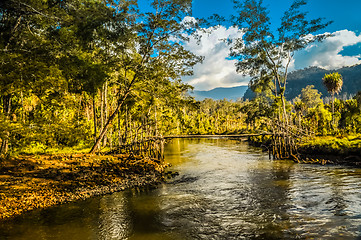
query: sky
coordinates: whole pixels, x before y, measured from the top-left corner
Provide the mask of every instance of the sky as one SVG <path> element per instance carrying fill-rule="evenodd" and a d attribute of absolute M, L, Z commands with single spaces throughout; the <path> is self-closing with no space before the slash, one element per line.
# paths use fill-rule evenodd
<path fill-rule="evenodd" d="M 315 66 L 330 70 L 361 63 L 361 0 L 308 0 L 308 4 L 301 9 L 307 10 L 309 18 L 317 18 L 321 17 L 334 22 L 318 33 L 328 32 L 334 35 L 321 43 L 315 43 L 296 53 L 293 61 L 290 67 L 290 71 L 301 69 L 312 66 Z M 235 38 L 242 36 L 237 28 L 225 24 L 224 26 L 220 26 L 209 34 L 204 34 L 200 43 L 193 39 L 184 45 L 187 49 L 197 54 L 205 57 L 203 64 L 199 64 L 194 67 L 194 75 L 192 76 L 183 78 L 184 81 L 194 86 L 196 90 L 210 90 L 217 87 L 231 87 L 247 85 L 250 78 L 237 73 L 236 74 L 235 61 L 228 58 L 229 52 L 229 46 L 220 40 L 230 37 Z M 205 18 L 214 14 L 218 14 L 227 18 L 231 15 L 235 15 L 232 0 L 193 0 L 193 17 L 200 18 Z M 268 8 L 272 24 L 276 30 L 280 23 L 280 19 L 285 11 L 287 10 L 293 1 L 291 0 L 263 0 L 264 5 Z M 140 4 L 145 1 L 147 0 L 140 0 Z"/>

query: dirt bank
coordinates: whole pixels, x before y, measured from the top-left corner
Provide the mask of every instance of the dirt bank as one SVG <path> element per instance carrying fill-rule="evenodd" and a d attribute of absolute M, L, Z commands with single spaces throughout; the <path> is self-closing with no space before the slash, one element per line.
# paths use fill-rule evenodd
<path fill-rule="evenodd" d="M 147 158 L 142 158 L 126 155 L 104 155 L 106 156 L 84 154 L 68 155 L 51 155 L 19 156 L 16 158 L 4 159 L 0 159 L 0 220 L 6 219 L 34 209 L 50 207 L 54 205 L 88 198 L 93 196 L 106 194 L 123 190 L 127 188 L 158 184 L 164 179 L 163 175 L 166 165 L 156 160 Z"/>

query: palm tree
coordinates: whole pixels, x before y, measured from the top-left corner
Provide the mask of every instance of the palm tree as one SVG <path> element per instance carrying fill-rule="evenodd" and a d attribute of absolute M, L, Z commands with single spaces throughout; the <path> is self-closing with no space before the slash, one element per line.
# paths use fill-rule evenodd
<path fill-rule="evenodd" d="M 343 79 L 341 75 L 337 72 L 333 72 L 335 73 L 325 74 L 325 75 L 323 79 L 323 83 L 329 93 L 331 94 L 332 98 L 332 123 L 334 127 L 334 95 L 340 92 L 342 88 L 343 83 Z"/>

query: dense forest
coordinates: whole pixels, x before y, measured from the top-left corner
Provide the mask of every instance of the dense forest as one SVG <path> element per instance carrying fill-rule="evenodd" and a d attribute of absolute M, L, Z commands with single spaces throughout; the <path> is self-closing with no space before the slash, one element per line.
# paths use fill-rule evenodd
<path fill-rule="evenodd" d="M 0 44 L 2 53 L 0 57 L 0 124 L 1 154 L 43 152 L 49 152 L 69 147 L 74 151 L 78 149 L 87 149 L 93 153 L 106 148 L 115 148 L 141 139 L 174 134 L 210 134 L 253 132 L 272 132 L 276 123 L 295 126 L 314 135 L 324 135 L 342 132 L 349 134 L 361 133 L 361 95 L 355 87 L 360 86 L 355 71 L 360 65 L 339 70 L 344 81 L 340 89 L 319 92 L 325 72 L 312 68 L 288 74 L 288 65 L 281 65 L 292 60 L 292 53 L 303 48 L 311 42 L 326 39 L 327 33 L 306 40 L 302 37 L 320 30 L 329 24 L 322 19 L 306 20 L 306 16 L 298 11 L 305 1 L 296 1 L 285 14 L 278 35 L 269 32 L 269 20 L 266 9 L 259 5 L 252 8 L 253 1 L 235 2 L 235 7 L 239 12 L 239 17 L 234 18 L 234 25 L 249 29 L 242 39 L 233 39 L 230 56 L 237 60 L 236 68 L 239 73 L 251 76 L 250 86 L 257 96 L 251 101 L 202 100 L 197 101 L 188 94 L 192 87 L 181 81 L 182 76 L 192 75 L 192 66 L 202 62 L 202 58 L 185 49 L 182 42 L 188 41 L 191 34 L 197 34 L 201 21 L 186 21 L 191 11 L 191 0 L 183 1 L 174 0 L 152 1 L 153 11 L 142 13 L 138 7 L 136 1 L 70 0 L 66 1 L 6 0 L 0 2 Z M 321 100 L 338 93 L 342 90 L 355 95 L 351 98 Z M 303 24 L 307 31 L 297 32 L 296 24 Z M 290 20 L 294 26 L 290 28 Z"/>
<path fill-rule="evenodd" d="M 190 87 L 179 80 L 181 76 L 191 74 L 192 66 L 203 59 L 184 49 L 180 41 L 186 41 L 184 33 L 193 34 L 195 27 L 192 23 L 182 22 L 183 18 L 189 14 L 191 1 L 155 1 L 151 4 L 155 11 L 141 14 L 135 1 L 84 1 L 80 0 L 60 1 L 47 1 L 31 0 L 23 1 L 7 0 L 0 3 L 0 44 L 2 53 L 0 59 L 0 76 L 1 114 L 0 125 L 1 153 L 5 154 L 11 151 L 52 148 L 93 146 L 93 152 L 103 146 L 112 146 L 129 141 L 141 132 L 149 134 L 168 133 L 174 117 L 178 116 L 183 106 L 195 104 L 193 100 L 184 95 Z M 156 124 L 166 119 L 168 124 Z"/>

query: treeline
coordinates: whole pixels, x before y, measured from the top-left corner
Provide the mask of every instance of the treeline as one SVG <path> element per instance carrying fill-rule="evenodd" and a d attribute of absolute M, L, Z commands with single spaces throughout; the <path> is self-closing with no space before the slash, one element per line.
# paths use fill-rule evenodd
<path fill-rule="evenodd" d="M 356 95 L 357 92 L 361 90 L 359 86 L 361 86 L 361 66 L 359 63 L 358 65 L 350 66 L 334 70 L 327 70 L 317 67 L 311 67 L 291 72 L 287 77 L 288 81 L 288 86 L 286 90 L 285 95 L 288 100 L 291 100 L 296 97 L 301 93 L 301 89 L 309 85 L 313 85 L 315 89 L 322 93 L 322 96 L 326 101 L 329 96 L 327 90 L 323 85 L 321 79 L 327 74 L 334 72 L 339 72 L 342 76 L 344 80 L 343 85 L 338 97 L 344 100 L 348 99 L 352 96 Z M 249 88 L 248 88 L 244 96 L 245 99 L 251 99 L 255 97 L 255 93 Z"/>
<path fill-rule="evenodd" d="M 197 26 L 193 22 L 181 21 L 190 14 L 191 0 L 179 0 L 151 1 L 152 12 L 143 13 L 139 10 L 136 1 L 122 0 L 118 1 L 100 0 L 69 0 L 65 1 L 49 0 L 5 0 L 0 3 L 0 99 L 0 129 L 1 155 L 13 151 L 24 151 L 30 148 L 46 149 L 56 147 L 92 146 L 92 153 L 105 146 L 116 146 L 143 137 L 169 133 L 171 129 L 173 115 L 166 114 L 180 114 L 178 110 L 180 106 L 192 105 L 195 101 L 186 95 L 190 87 L 180 81 L 181 76 L 192 74 L 192 67 L 203 59 L 184 49 L 182 42 L 188 39 L 184 36 L 194 33 Z M 162 121 L 169 121 L 168 125 L 161 124 Z"/>
<path fill-rule="evenodd" d="M 0 133 L 1 155 L 17 152 L 45 152 L 68 147 L 75 149 L 89 149 L 93 152 L 107 148 L 114 149 L 163 135 L 182 134 L 212 134 L 239 133 L 247 130 L 247 126 L 243 124 L 245 116 L 241 110 L 245 103 L 224 100 L 214 101 L 209 98 L 199 103 L 187 94 L 192 87 L 180 81 L 182 76 L 192 74 L 192 66 L 202 61 L 202 57 L 197 56 L 183 48 L 183 42 L 198 29 L 197 23 L 185 20 L 191 9 L 191 1 L 164 0 L 151 2 L 152 11 L 143 14 L 138 7 L 136 1 L 74 0 L 63 1 L 17 0 L 7 0 L 0 3 L 0 44 L 2 53 L 0 57 Z"/>
<path fill-rule="evenodd" d="M 348 135 L 361 134 L 361 90 L 354 97 L 347 99 L 343 99 L 336 95 L 334 101 L 334 114 L 332 110 L 332 103 L 330 96 L 323 96 L 313 85 L 309 85 L 301 90 L 301 94 L 295 98 L 286 102 L 286 109 L 287 115 L 293 125 L 307 132 L 309 136 L 344 135 Z M 267 96 L 259 92 L 254 99 L 249 102 L 248 106 L 249 111 L 247 112 L 246 119 L 253 127 L 253 132 L 265 131 L 272 132 L 272 122 L 275 115 L 279 110 L 281 105 L 279 101 L 271 96 Z"/>

